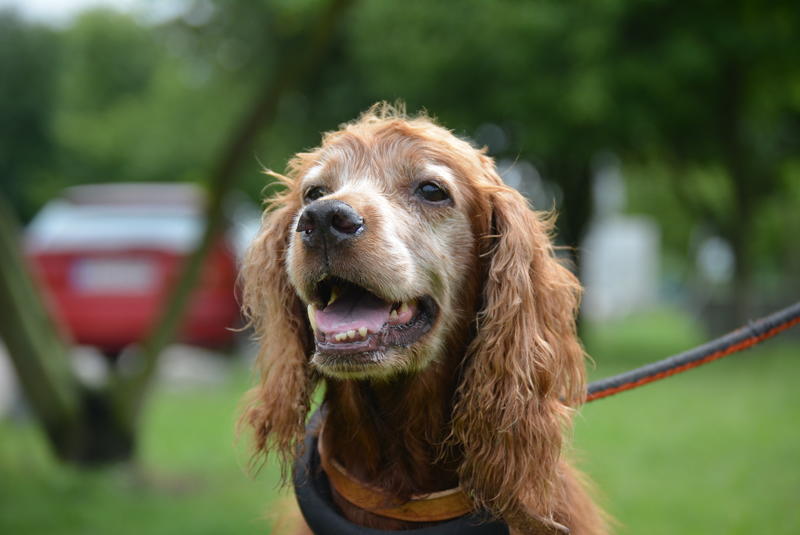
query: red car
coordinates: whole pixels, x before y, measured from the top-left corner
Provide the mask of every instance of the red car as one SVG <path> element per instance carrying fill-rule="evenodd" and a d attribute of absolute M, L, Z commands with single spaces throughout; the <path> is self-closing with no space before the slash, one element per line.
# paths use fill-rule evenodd
<path fill-rule="evenodd" d="M 110 184 L 80 186 L 67 189 L 62 197 L 47 204 L 29 225 L 26 234 L 26 251 L 58 323 L 70 333 L 75 343 L 95 346 L 112 355 L 129 345 L 143 340 L 152 328 L 181 270 L 183 260 L 195 247 L 203 231 L 203 196 L 198 188 L 186 184 Z M 215 244 L 204 265 L 201 277 L 191 299 L 179 337 L 182 342 L 209 347 L 225 346 L 231 342 L 234 334 L 229 328 L 238 326 L 240 316 L 235 294 L 237 267 L 234 245 L 227 236 Z"/>

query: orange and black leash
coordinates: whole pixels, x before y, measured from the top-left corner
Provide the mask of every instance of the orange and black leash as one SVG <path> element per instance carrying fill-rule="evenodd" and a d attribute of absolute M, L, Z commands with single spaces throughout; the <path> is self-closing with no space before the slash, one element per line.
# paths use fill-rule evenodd
<path fill-rule="evenodd" d="M 700 346 L 639 368 L 590 383 L 588 387 L 586 403 L 607 397 L 651 383 L 683 372 L 749 348 L 800 323 L 800 301 L 790 306 L 758 320 L 753 321 L 734 331 Z"/>

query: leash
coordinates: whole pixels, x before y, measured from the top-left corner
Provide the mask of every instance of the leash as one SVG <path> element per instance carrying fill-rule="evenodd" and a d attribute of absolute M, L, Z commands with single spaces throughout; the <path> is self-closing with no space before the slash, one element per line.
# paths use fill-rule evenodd
<path fill-rule="evenodd" d="M 607 397 L 651 383 L 689 370 L 749 348 L 800 323 L 800 301 L 790 306 L 757 320 L 753 321 L 738 329 L 700 346 L 653 363 L 616 375 L 590 383 L 588 387 L 586 403 Z"/>

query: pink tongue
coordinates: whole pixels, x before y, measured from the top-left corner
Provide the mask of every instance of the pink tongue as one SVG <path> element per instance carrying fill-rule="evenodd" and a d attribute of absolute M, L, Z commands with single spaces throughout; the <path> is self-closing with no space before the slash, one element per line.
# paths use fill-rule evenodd
<path fill-rule="evenodd" d="M 332 304 L 321 310 L 316 310 L 316 323 L 319 330 L 327 334 L 359 329 L 364 326 L 371 332 L 378 332 L 389 319 L 389 315 L 391 311 L 391 304 L 379 299 L 373 295 L 365 292 L 356 294 L 344 295 Z"/>

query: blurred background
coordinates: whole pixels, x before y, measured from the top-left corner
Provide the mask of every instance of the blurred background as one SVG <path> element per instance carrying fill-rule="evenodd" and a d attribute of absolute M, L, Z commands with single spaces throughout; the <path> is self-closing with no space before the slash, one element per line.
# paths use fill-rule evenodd
<path fill-rule="evenodd" d="M 355 117 L 376 101 L 403 99 L 411 113 L 424 108 L 457 134 L 489 149 L 507 183 L 521 190 L 537 208 L 558 210 L 557 238 L 587 286 L 579 330 L 594 361 L 591 378 L 599 378 L 682 351 L 800 297 L 800 13 L 797 2 L 631 0 L 458 2 L 321 0 L 0 0 L 0 533 L 268 533 L 279 502 L 278 469 L 269 462 L 256 477 L 248 475 L 246 441 L 236 442 L 237 403 L 250 384 L 253 353 L 234 300 L 238 258 L 258 226 L 261 199 L 273 189 L 262 167 L 281 170 L 292 153 L 318 145 L 321 133 Z M 597 483 L 600 500 L 619 522 L 618 533 L 789 534 L 800 533 L 800 392 L 800 336 L 792 331 L 753 350 L 654 386 L 588 405 L 577 419 L 574 456 Z"/>

